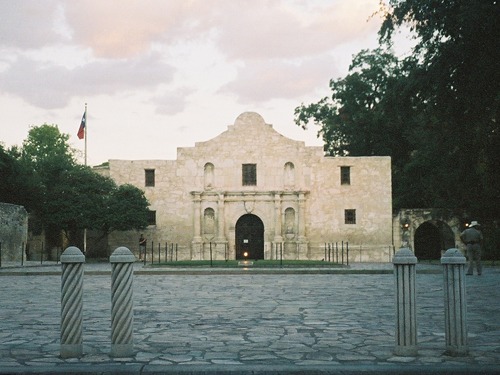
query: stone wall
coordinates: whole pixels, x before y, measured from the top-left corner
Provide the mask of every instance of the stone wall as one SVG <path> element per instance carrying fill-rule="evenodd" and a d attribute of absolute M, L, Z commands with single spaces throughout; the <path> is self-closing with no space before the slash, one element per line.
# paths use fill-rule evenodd
<path fill-rule="evenodd" d="M 1 253 L 2 261 L 21 261 L 21 257 L 26 258 L 23 245 L 25 245 L 27 241 L 28 217 L 26 210 L 21 206 L 4 203 L 0 203 L 0 233 Z"/>
<path fill-rule="evenodd" d="M 156 214 L 156 224 L 143 231 L 151 244 L 177 243 L 179 259 L 207 258 L 207 247 L 212 240 L 217 247 L 216 256 L 222 256 L 222 249 L 227 248 L 231 260 L 235 255 L 235 225 L 239 218 L 246 214 L 256 215 L 264 224 L 264 258 L 271 259 L 276 246 L 283 243 L 286 259 L 324 259 L 324 242 L 346 241 L 353 247 L 365 249 L 360 259 L 364 261 L 388 261 L 392 237 L 391 161 L 389 157 L 325 157 L 321 147 L 307 147 L 303 142 L 287 138 L 277 132 L 256 113 L 248 112 L 239 116 L 227 130 L 209 141 L 196 143 L 194 147 L 179 148 L 177 160 L 109 160 L 109 169 L 100 173 L 106 173 L 119 184 L 130 183 L 142 189 Z M 139 232 L 111 233 L 109 240 L 110 249 L 125 245 L 137 253 Z M 242 164 L 255 164 L 257 184 L 249 186 L 242 184 Z M 153 168 L 155 176 L 155 187 L 145 187 L 145 172 Z M 350 184 L 341 184 L 341 167 L 350 167 Z M 345 224 L 345 209 L 356 211 L 356 223 Z M 209 231 L 203 217 L 208 210 L 215 215 Z"/>

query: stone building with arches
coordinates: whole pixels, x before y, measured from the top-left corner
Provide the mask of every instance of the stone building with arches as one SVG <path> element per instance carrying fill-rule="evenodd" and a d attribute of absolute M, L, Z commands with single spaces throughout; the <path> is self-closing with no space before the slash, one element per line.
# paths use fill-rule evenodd
<path fill-rule="evenodd" d="M 394 243 L 396 247 L 408 247 L 413 250 L 417 259 L 424 260 L 431 260 L 439 259 L 445 251 L 451 248 L 459 248 L 464 254 L 466 253 L 464 244 L 460 241 L 460 234 L 465 229 L 459 219 L 450 213 L 434 209 L 401 209 L 394 217 L 393 223 Z"/>
<path fill-rule="evenodd" d="M 304 142 L 290 139 L 280 134 L 257 113 L 245 111 L 223 133 L 208 141 L 195 143 L 194 147 L 178 147 L 176 160 L 111 160 L 100 172 L 109 176 L 119 184 L 130 183 L 143 190 L 150 204 L 150 225 L 143 233 L 155 244 L 177 243 L 177 259 L 208 259 L 211 253 L 213 259 L 275 259 L 283 254 L 283 259 L 325 259 L 327 243 L 348 243 L 351 248 L 363 248 L 363 261 L 388 261 L 393 247 L 393 223 L 391 189 L 391 161 L 389 157 L 325 157 L 322 147 L 305 146 Z M 126 245 L 136 252 L 138 232 L 116 232 L 109 235 L 108 244 L 111 249 Z M 356 261 L 357 251 L 352 254 L 351 261 Z"/>

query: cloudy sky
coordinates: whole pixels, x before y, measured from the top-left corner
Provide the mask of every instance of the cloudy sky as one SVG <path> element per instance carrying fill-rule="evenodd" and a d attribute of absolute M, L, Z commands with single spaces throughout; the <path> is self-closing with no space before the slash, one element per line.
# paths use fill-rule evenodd
<path fill-rule="evenodd" d="M 57 124 L 61 132 L 69 134 L 71 146 L 84 152 L 84 143 L 76 135 L 86 102 L 88 105 L 88 164 L 95 165 L 110 159 L 175 159 L 178 146 L 194 146 L 195 142 L 211 139 L 227 129 L 243 111 L 256 111 L 280 133 L 293 139 L 305 141 L 307 145 L 321 145 L 322 141 L 316 138 L 317 128 L 304 131 L 293 123 L 293 109 L 302 103 L 312 103 L 329 94 L 329 79 L 345 76 L 352 56 L 362 49 L 376 47 L 380 16 L 371 16 L 380 8 L 378 0 L 46 0 L 0 0 L 0 140 L 5 146 L 20 145 L 33 125 Z"/>

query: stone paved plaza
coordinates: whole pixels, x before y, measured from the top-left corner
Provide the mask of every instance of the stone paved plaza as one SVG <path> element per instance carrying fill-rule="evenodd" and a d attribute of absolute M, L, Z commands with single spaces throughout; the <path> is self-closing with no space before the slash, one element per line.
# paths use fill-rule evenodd
<path fill-rule="evenodd" d="M 163 373 L 356 373 L 362 371 L 369 373 L 494 373 L 500 369 L 500 268 L 487 268 L 482 276 L 470 276 L 466 278 L 469 340 L 470 355 L 462 357 L 445 356 L 443 292 L 443 278 L 440 266 L 417 266 L 417 305 L 419 354 L 415 357 L 399 357 L 394 355 L 394 281 L 390 263 L 376 269 L 361 265 L 353 265 L 348 273 L 325 272 L 320 270 L 316 274 L 285 271 L 261 274 L 257 269 L 216 272 L 208 269 L 203 272 L 150 272 L 140 264 L 135 264 L 134 287 L 134 358 L 110 358 L 111 299 L 109 265 L 85 264 L 83 323 L 84 356 L 79 359 L 63 359 L 59 358 L 60 344 L 60 267 L 0 268 L 0 373 Z"/>

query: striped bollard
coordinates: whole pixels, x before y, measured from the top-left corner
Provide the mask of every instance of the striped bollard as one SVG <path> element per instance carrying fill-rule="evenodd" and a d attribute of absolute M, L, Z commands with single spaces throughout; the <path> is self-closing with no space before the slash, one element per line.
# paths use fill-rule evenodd
<path fill-rule="evenodd" d="M 124 247 L 118 247 L 110 257 L 110 261 L 112 269 L 112 275 L 111 286 L 112 292 L 111 321 L 112 325 L 111 340 L 111 349 L 110 356 L 115 357 L 129 357 L 133 355 L 133 264 L 136 258 L 128 248 Z"/>
<path fill-rule="evenodd" d="M 467 333 L 466 304 L 465 269 L 466 259 L 457 248 L 452 248 L 447 250 L 441 258 L 441 263 L 443 267 L 444 291 L 445 323 L 446 353 L 453 356 L 460 356 L 468 354 Z"/>
<path fill-rule="evenodd" d="M 417 340 L 416 297 L 415 278 L 416 280 L 416 267 L 417 259 L 409 248 L 401 248 L 393 257 L 395 284 L 396 289 L 395 293 L 396 315 L 396 333 L 395 337 L 396 341 L 395 350 L 395 354 L 401 356 L 414 356 L 418 355 Z"/>
<path fill-rule="evenodd" d="M 61 343 L 60 354 L 62 358 L 82 357 L 83 352 L 82 326 L 83 290 L 83 264 L 85 261 L 85 257 L 81 251 L 76 247 L 68 247 L 63 253 L 60 258 L 62 267 L 61 282 Z"/>

